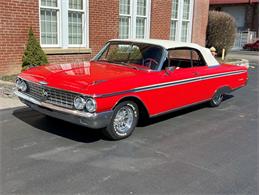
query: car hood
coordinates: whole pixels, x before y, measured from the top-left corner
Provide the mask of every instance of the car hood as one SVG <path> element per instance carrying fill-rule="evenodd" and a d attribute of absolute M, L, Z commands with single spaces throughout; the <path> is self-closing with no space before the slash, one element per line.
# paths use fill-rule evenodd
<path fill-rule="evenodd" d="M 117 80 L 121 78 L 125 78 L 134 77 L 145 71 L 138 71 L 129 67 L 101 62 L 82 62 L 84 63 L 64 64 L 54 64 L 41 66 L 29 69 L 21 73 L 20 77 L 33 82 L 44 82 L 48 83 L 48 86 L 62 89 L 69 90 L 81 93 L 85 93 L 89 86 L 93 86 L 102 83 L 113 80 Z"/>

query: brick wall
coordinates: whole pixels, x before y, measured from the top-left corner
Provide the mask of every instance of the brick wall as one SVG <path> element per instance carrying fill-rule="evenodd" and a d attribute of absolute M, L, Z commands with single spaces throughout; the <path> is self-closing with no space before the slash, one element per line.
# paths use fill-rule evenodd
<path fill-rule="evenodd" d="M 48 59 L 49 63 L 58 63 L 58 64 L 78 62 L 87 61 L 92 58 L 90 54 L 66 54 L 58 55 L 54 54 L 56 55 L 48 55 Z"/>
<path fill-rule="evenodd" d="M 170 35 L 170 28 L 171 14 L 172 0 L 154 0 L 152 1 L 151 10 L 151 29 L 150 36 L 151 38 L 160 39 L 169 39 Z"/>
<path fill-rule="evenodd" d="M 209 4 L 209 0 L 194 0 L 194 4 L 193 19 L 192 39 L 192 42 L 197 43 L 205 47 L 206 33 L 208 18 Z"/>
<path fill-rule="evenodd" d="M 93 52 L 92 56 L 98 52 L 105 42 L 107 42 L 109 39 L 118 38 L 119 20 L 119 0 L 90 0 L 89 4 L 90 12 L 90 35 L 89 33 L 90 41 L 90 48 L 91 48 Z"/>
<path fill-rule="evenodd" d="M 11 74 L 19 72 L 22 66 L 20 66 L 24 48 L 27 41 L 29 28 L 31 25 L 36 36 L 39 36 L 39 25 L 38 4 L 38 0 L 0 0 L 0 75 L 7 74 Z"/>

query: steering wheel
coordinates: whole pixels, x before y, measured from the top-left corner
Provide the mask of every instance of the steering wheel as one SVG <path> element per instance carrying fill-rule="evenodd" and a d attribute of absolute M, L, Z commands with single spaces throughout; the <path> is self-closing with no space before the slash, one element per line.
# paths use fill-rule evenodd
<path fill-rule="evenodd" d="M 150 68 L 152 67 L 152 65 L 158 66 L 159 65 L 159 61 L 158 63 L 155 59 L 151 58 L 146 58 L 143 63 L 145 67 L 146 66 Z"/>

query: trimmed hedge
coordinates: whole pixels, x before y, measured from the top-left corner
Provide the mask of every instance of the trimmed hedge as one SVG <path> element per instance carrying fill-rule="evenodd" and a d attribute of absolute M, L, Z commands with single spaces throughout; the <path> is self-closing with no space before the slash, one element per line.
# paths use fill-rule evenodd
<path fill-rule="evenodd" d="M 40 45 L 38 41 L 34 35 L 32 28 L 30 28 L 29 31 L 28 36 L 29 36 L 27 44 L 22 60 L 22 70 L 28 69 L 28 68 L 41 65 L 43 64 L 47 64 L 48 62 L 46 54 L 45 54 Z"/>
<path fill-rule="evenodd" d="M 218 11 L 209 11 L 209 15 L 208 22 L 206 38 L 206 47 L 210 48 L 211 47 L 215 47 L 217 51 L 217 56 L 221 56 L 222 52 L 222 49 L 225 49 L 227 54 L 229 50 L 233 47 L 235 39 L 236 33 L 236 29 L 235 20 L 232 16 L 227 13 Z"/>

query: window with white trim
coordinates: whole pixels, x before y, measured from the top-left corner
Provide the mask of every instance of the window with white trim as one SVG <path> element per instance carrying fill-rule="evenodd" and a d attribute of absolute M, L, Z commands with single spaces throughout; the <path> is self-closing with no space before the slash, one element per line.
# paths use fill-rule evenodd
<path fill-rule="evenodd" d="M 41 45 L 44 47 L 60 47 L 64 48 L 75 47 L 88 47 L 88 28 L 87 23 L 88 17 L 87 12 L 88 0 L 40 0 L 40 22 L 41 20 L 40 31 Z"/>
<path fill-rule="evenodd" d="M 138 38 L 140 39 L 145 38 L 149 38 L 150 22 L 150 0 L 120 0 L 119 4 L 119 38 L 125 39 L 130 38 Z"/>
<path fill-rule="evenodd" d="M 130 22 L 131 18 L 130 9 L 130 0 L 120 0 L 120 7 L 119 14 L 120 12 L 119 25 L 119 38 L 125 39 L 129 37 L 130 37 Z"/>
<path fill-rule="evenodd" d="M 172 0 L 172 8 L 171 19 L 170 38 L 172 40 L 186 42 L 191 42 L 192 23 L 193 11 L 193 1 L 195 0 Z"/>
<path fill-rule="evenodd" d="M 60 11 L 60 9 L 58 6 L 58 1 L 56 0 L 41 0 L 41 8 L 40 12 L 41 26 L 41 43 L 44 45 L 58 45 L 58 19 Z"/>
<path fill-rule="evenodd" d="M 69 23 L 69 44 L 74 45 L 82 45 L 83 43 L 83 22 L 84 16 L 83 1 L 81 0 L 70 0 L 69 3 L 69 9 L 68 13 Z"/>

